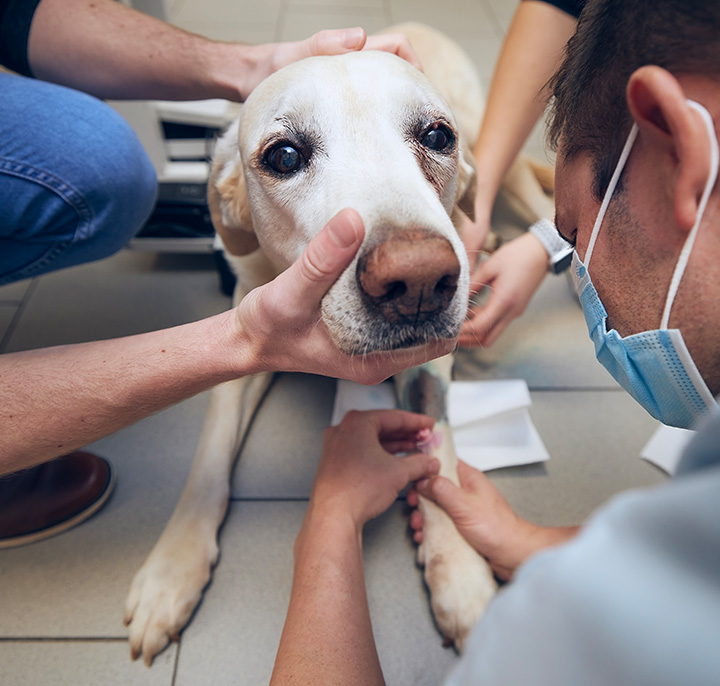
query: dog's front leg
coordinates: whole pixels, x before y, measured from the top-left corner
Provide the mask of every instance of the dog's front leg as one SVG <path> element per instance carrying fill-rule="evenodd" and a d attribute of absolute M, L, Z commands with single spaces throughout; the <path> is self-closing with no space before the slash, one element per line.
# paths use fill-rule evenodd
<path fill-rule="evenodd" d="M 200 440 L 186 486 L 166 528 L 143 565 L 134 577 L 126 603 L 125 622 L 129 627 L 131 654 L 135 659 L 142 653 L 147 665 L 172 640 L 176 640 L 197 606 L 219 555 L 217 533 L 226 513 L 229 497 L 229 483 L 232 467 L 253 416 L 272 379 L 272 374 L 265 373 L 221 384 L 212 390 Z M 257 253 L 244 259 L 240 267 L 243 271 L 234 296 L 235 306 L 253 286 L 271 278 L 273 274 L 264 257 Z"/>
<path fill-rule="evenodd" d="M 437 625 L 445 637 L 461 650 L 469 632 L 482 614 L 497 587 L 490 566 L 461 536 L 449 516 L 439 507 L 425 498 L 420 498 L 419 507 L 424 518 L 423 541 L 418 550 L 418 563 L 424 566 L 425 581 L 430 591 L 431 604 Z M 447 356 L 395 376 L 396 390 L 400 406 L 404 409 L 431 415 L 436 421 L 432 453 L 441 461 L 440 474 L 459 484 L 457 469 L 457 461 L 451 429 L 448 424 L 446 402 L 452 367 L 452 356 Z"/>
<path fill-rule="evenodd" d="M 176 640 L 197 606 L 219 555 L 217 532 L 225 516 L 229 497 L 229 480 L 233 463 L 253 412 L 259 403 L 272 377 L 270 373 L 220 385 L 212 390 L 209 407 L 200 441 L 188 481 L 168 525 L 143 565 L 134 577 L 126 603 L 125 622 L 128 626 L 132 658 L 136 658 L 142 653 L 147 665 L 172 640 Z"/>

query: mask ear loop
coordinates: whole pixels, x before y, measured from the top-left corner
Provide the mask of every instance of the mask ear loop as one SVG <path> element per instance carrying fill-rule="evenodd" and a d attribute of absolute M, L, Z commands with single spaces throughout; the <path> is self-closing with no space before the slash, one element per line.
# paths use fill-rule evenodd
<path fill-rule="evenodd" d="M 697 218 L 684 244 L 671 281 L 660 326 L 661 331 L 667 329 L 669 320 L 670 312 L 691 253 L 695 240 L 708 200 L 717 180 L 720 155 L 719 156 L 718 143 L 712 118 L 706 108 L 694 101 L 688 99 L 688 104 L 700 114 L 707 129 L 710 141 L 710 174 L 698 207 Z"/>
<path fill-rule="evenodd" d="M 583 263 L 588 271 L 590 261 L 599 232 L 600 227 L 604 219 L 607 209 L 627 160 L 638 133 L 638 128 L 636 124 L 633 124 L 607 189 L 593 227 L 590 239 Z"/>

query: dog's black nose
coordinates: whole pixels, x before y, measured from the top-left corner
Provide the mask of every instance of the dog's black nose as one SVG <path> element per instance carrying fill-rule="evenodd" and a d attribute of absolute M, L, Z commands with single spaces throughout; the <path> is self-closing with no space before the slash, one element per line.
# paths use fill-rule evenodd
<path fill-rule="evenodd" d="M 446 238 L 422 229 L 394 231 L 363 253 L 358 261 L 356 274 L 359 287 L 366 306 L 389 322 L 403 324 L 420 324 L 447 309 L 456 291 L 460 270 L 460 265 L 452 245 Z"/>

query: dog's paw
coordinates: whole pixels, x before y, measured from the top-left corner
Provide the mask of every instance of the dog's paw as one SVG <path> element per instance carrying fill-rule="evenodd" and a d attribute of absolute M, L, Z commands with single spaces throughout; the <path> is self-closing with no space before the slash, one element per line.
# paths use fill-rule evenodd
<path fill-rule="evenodd" d="M 432 610 L 438 627 L 445 638 L 448 645 L 452 644 L 461 653 L 470 631 L 480 618 L 497 590 L 497 584 L 488 563 L 471 547 L 463 541 L 455 545 L 432 551 L 424 546 L 422 550 L 425 581 L 429 589 Z"/>
<path fill-rule="evenodd" d="M 170 642 L 179 640 L 179 636 L 200 601 L 204 589 L 211 577 L 211 570 L 217 560 L 218 549 L 215 537 L 187 531 L 173 535 L 166 531 L 134 578 L 126 602 L 124 622 L 128 627 L 131 656 L 134 661 L 142 654 L 145 665 L 150 666 L 153 660 Z"/>

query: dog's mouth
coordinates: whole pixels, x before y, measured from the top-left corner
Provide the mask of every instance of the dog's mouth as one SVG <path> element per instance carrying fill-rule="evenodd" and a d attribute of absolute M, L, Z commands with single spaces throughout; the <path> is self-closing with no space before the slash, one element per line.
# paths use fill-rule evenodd
<path fill-rule="evenodd" d="M 339 350 L 347 355 L 358 356 L 378 352 L 388 352 L 419 347 L 441 340 L 453 340 L 458 336 L 463 321 L 450 321 L 454 317 L 442 316 L 418 325 L 397 326 L 384 322 L 366 321 L 364 325 L 354 326 L 350 328 L 338 327 L 333 319 L 324 318 L 330 334 Z"/>
<path fill-rule="evenodd" d="M 456 338 L 460 331 L 460 325 L 454 327 L 434 326 L 429 330 L 425 326 L 418 331 L 418 327 L 409 327 L 398 330 L 383 332 L 373 337 L 374 349 L 371 349 L 372 344 L 357 345 L 347 352 L 352 355 L 358 355 L 373 352 L 386 352 L 423 346 L 441 340 L 451 340 Z"/>
<path fill-rule="evenodd" d="M 350 315 L 347 306 L 337 306 L 337 301 L 327 295 L 322 304 L 323 320 L 336 346 L 345 354 L 355 356 L 378 352 L 387 352 L 418 347 L 442 340 L 453 340 L 459 335 L 466 309 L 467 299 L 466 288 L 459 294 L 456 289 L 455 297 L 445 307 L 432 310 L 424 310 L 420 315 L 412 314 L 402 316 L 392 307 L 388 317 L 379 315 L 375 306 L 369 308 L 360 301 L 360 314 Z"/>

